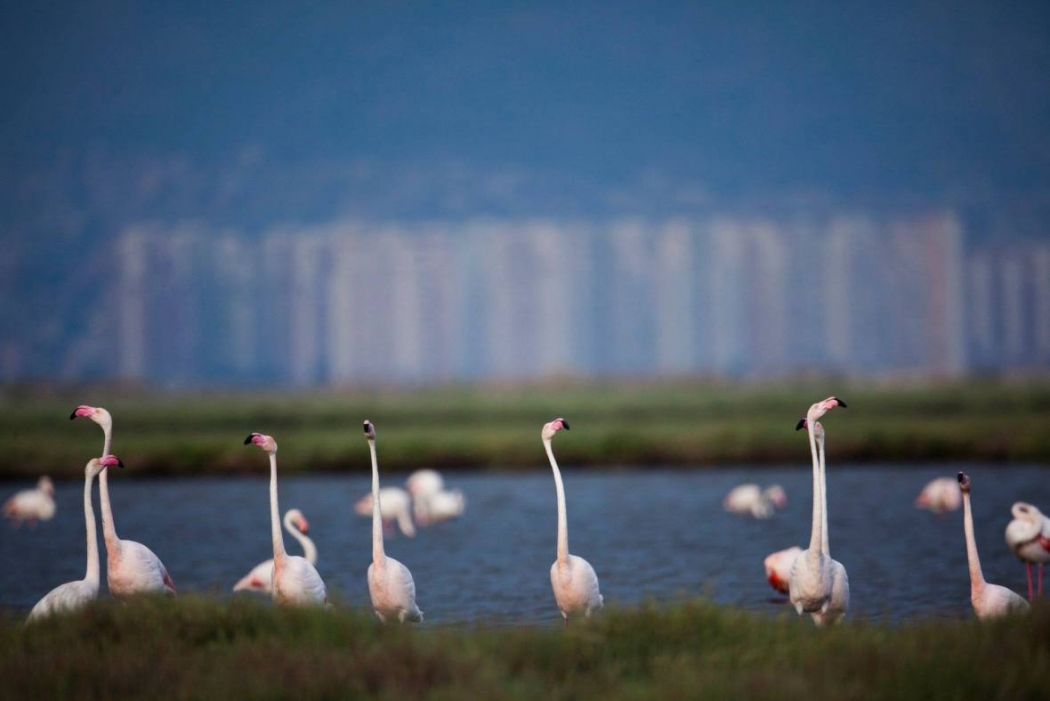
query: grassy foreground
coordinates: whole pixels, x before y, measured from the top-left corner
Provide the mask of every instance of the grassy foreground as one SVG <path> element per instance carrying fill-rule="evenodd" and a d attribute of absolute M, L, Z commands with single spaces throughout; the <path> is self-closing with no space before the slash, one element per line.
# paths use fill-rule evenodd
<path fill-rule="evenodd" d="M 892 627 L 852 622 L 831 630 L 819 630 L 787 613 L 776 618 L 718 607 L 703 601 L 602 612 L 598 618 L 568 628 L 380 627 L 366 611 L 283 611 L 255 601 L 220 602 L 183 597 L 176 601 L 142 601 L 126 606 L 104 601 L 79 614 L 28 627 L 9 619 L 0 628 L 0 690 L 10 699 L 184 699 L 279 698 L 458 699 L 807 699 L 1045 699 L 1050 685 L 1050 606 L 1039 606 L 1028 616 L 984 625 L 972 620 L 939 620 Z"/>
<path fill-rule="evenodd" d="M 87 458 L 100 452 L 100 428 L 85 420 L 68 421 L 71 410 L 80 403 L 108 407 L 115 419 L 115 452 L 138 474 L 182 474 L 259 472 L 259 456 L 242 445 L 243 437 L 253 430 L 273 434 L 280 445 L 281 471 L 346 470 L 368 464 L 360 427 L 366 417 L 376 422 L 384 470 L 404 471 L 427 465 L 440 468 L 524 469 L 546 465 L 538 435 L 543 422 L 565 415 L 573 431 L 558 438 L 558 456 L 563 463 L 580 465 L 764 463 L 807 462 L 806 442 L 792 429 L 811 403 L 834 393 L 845 398 L 851 407 L 828 420 L 835 425 L 829 448 L 838 461 L 995 460 L 1050 462 L 1050 381 L 931 384 L 872 384 L 829 379 L 777 384 L 716 383 L 690 379 L 676 382 L 560 383 L 512 386 L 461 386 L 420 390 L 355 390 L 307 393 L 163 394 L 102 388 L 41 392 L 6 389 L 0 395 L 4 426 L 0 434 L 0 476 L 28 476 L 43 472 L 80 477 Z"/>

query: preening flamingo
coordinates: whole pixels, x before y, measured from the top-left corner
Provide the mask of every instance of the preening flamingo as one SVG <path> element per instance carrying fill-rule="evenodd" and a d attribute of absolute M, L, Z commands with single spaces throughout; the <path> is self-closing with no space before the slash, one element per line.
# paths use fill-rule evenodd
<path fill-rule="evenodd" d="M 788 594 L 790 571 L 796 557 L 804 551 L 798 546 L 791 547 L 772 553 L 765 558 L 764 565 L 767 581 L 777 591 L 783 594 Z"/>
<path fill-rule="evenodd" d="M 846 404 L 834 396 L 812 405 L 807 413 L 807 417 L 796 425 L 796 431 L 804 427 L 808 429 L 813 471 L 813 507 L 810 544 L 808 548 L 796 557 L 789 576 L 789 599 L 800 616 L 803 612 L 826 614 L 831 603 L 833 586 L 835 579 L 833 560 L 827 552 L 825 491 L 821 466 L 817 451 L 816 430 L 817 420 L 830 410 L 838 406 L 846 408 Z M 818 625 L 822 621 L 815 618 Z"/>
<path fill-rule="evenodd" d="M 317 559 L 317 549 L 312 540 L 306 535 L 309 530 L 309 524 L 300 510 L 292 508 L 286 512 L 283 521 L 284 529 L 300 543 L 304 551 L 304 556 L 308 562 L 316 567 Z M 242 591 L 247 590 L 272 594 L 272 582 L 274 561 L 272 558 L 257 565 L 234 585 L 233 591 Z"/>
<path fill-rule="evenodd" d="M 569 553 L 568 543 L 566 498 L 560 470 L 554 456 L 551 443 L 554 436 L 562 429 L 570 430 L 568 422 L 560 417 L 543 425 L 541 436 L 552 470 L 556 487 L 558 516 L 557 558 L 551 567 L 551 582 L 557 604 L 566 625 L 570 616 L 584 615 L 589 616 L 603 605 L 603 598 L 599 590 L 598 578 L 592 565 L 583 558 Z"/>
<path fill-rule="evenodd" d="M 37 521 L 47 521 L 54 517 L 56 506 L 53 498 L 54 492 L 54 487 L 50 478 L 46 476 L 40 476 L 36 488 L 19 491 L 6 500 L 2 507 L 2 512 L 17 528 L 23 521 L 27 521 L 34 527 Z"/>
<path fill-rule="evenodd" d="M 934 479 L 927 483 L 916 498 L 914 504 L 916 508 L 926 509 L 938 515 L 951 511 L 958 510 L 962 504 L 961 493 L 956 479 L 951 477 L 941 477 Z"/>
<path fill-rule="evenodd" d="M 971 601 L 978 619 L 983 620 L 995 618 L 1014 612 L 1023 612 L 1029 610 L 1029 604 L 1020 596 L 1006 587 L 986 582 L 983 575 L 975 539 L 970 495 L 972 487 L 972 482 L 969 476 L 960 471 L 957 477 L 962 496 L 964 509 L 964 528 L 971 585 Z"/>
<path fill-rule="evenodd" d="M 1012 552 L 1026 565 L 1029 601 L 1033 600 L 1032 564 L 1038 565 L 1038 596 L 1042 597 L 1043 587 L 1043 569 L 1045 564 L 1050 561 L 1050 521 L 1036 506 L 1023 502 L 1016 502 L 1012 507 L 1011 511 L 1014 518 L 1008 525 L 1005 532 L 1005 539 Z"/>
<path fill-rule="evenodd" d="M 115 596 L 122 598 L 143 594 L 160 593 L 173 596 L 177 593 L 175 585 L 165 566 L 152 550 L 138 542 L 119 538 L 115 528 L 108 487 L 108 470 L 103 470 L 99 475 L 100 498 L 104 539 L 107 552 L 107 581 L 110 592 Z M 90 419 L 102 427 L 104 434 L 103 455 L 109 455 L 112 441 L 112 416 L 104 408 L 81 405 L 71 413 L 70 420 L 82 417 Z"/>
<path fill-rule="evenodd" d="M 326 587 L 314 566 L 306 558 L 287 554 L 284 544 L 279 517 L 277 477 L 277 444 L 271 436 L 254 432 L 245 437 L 244 445 L 254 444 L 259 447 L 269 456 L 270 468 L 270 502 L 272 545 L 274 554 L 272 576 L 271 594 L 274 601 L 282 605 L 322 605 L 327 602 Z"/>
<path fill-rule="evenodd" d="M 416 590 L 412 574 L 406 566 L 396 559 L 385 554 L 381 509 L 383 496 L 380 491 L 376 448 L 375 444 L 376 436 L 374 425 L 365 419 L 363 429 L 370 449 L 372 472 L 373 560 L 367 571 L 367 580 L 373 609 L 382 623 L 396 618 L 399 622 L 423 622 L 423 613 L 416 604 Z"/>
<path fill-rule="evenodd" d="M 424 527 L 461 516 L 465 510 L 466 502 L 465 498 L 460 490 L 444 490 L 444 481 L 440 473 L 431 469 L 421 469 L 412 473 L 406 480 L 406 487 L 412 498 L 414 516 L 417 523 Z M 387 500 L 383 497 L 384 506 Z"/>
<path fill-rule="evenodd" d="M 396 522 L 401 533 L 407 537 L 414 537 L 416 532 L 412 517 L 412 502 L 410 496 L 405 490 L 395 486 L 391 486 L 380 489 L 381 517 L 384 525 L 389 525 Z M 355 513 L 361 516 L 371 516 L 373 509 L 373 496 L 371 492 L 356 500 L 353 506 Z"/>
<path fill-rule="evenodd" d="M 100 576 L 100 564 L 95 519 L 92 501 L 92 487 L 95 477 L 100 471 L 113 466 L 124 467 L 119 459 L 111 455 L 107 455 L 100 458 L 92 458 L 85 467 L 84 510 L 87 541 L 87 560 L 86 573 L 83 579 L 62 584 L 49 592 L 33 607 L 26 622 L 31 622 L 58 613 L 72 612 L 79 609 L 97 598 L 99 590 Z"/>
<path fill-rule="evenodd" d="M 731 490 L 723 499 L 723 507 L 727 512 L 751 516 L 758 519 L 765 519 L 772 516 L 776 508 L 782 508 L 787 503 L 787 498 L 783 488 L 778 485 L 772 485 L 763 491 L 758 485 L 750 483 L 739 485 Z"/>

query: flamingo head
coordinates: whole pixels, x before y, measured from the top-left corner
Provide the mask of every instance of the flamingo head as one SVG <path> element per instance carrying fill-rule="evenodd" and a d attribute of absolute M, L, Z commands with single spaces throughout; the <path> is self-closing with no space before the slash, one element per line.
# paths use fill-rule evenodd
<path fill-rule="evenodd" d="M 819 439 L 823 436 L 824 430 L 822 425 L 818 420 L 813 422 L 815 436 Z M 801 418 L 796 425 L 796 431 L 804 429 L 808 429 L 809 423 L 808 418 Z"/>
<path fill-rule="evenodd" d="M 299 509 L 291 509 L 286 514 L 285 519 L 289 522 L 299 531 L 304 534 L 309 533 L 309 523 L 305 517 Z"/>
<path fill-rule="evenodd" d="M 353 506 L 354 512 L 359 515 L 366 516 L 372 514 L 372 494 L 368 493 L 356 501 Z"/>
<path fill-rule="evenodd" d="M 837 397 L 832 396 L 820 402 L 813 404 L 807 413 L 807 418 L 812 421 L 820 418 L 828 411 L 836 407 L 848 408 L 846 403 Z"/>
<path fill-rule="evenodd" d="M 116 466 L 122 468 L 125 466 L 120 459 L 114 455 L 106 455 L 100 458 L 95 458 L 88 462 L 85 469 L 86 476 L 95 477 L 107 468 Z"/>
<path fill-rule="evenodd" d="M 766 488 L 762 493 L 765 498 L 777 508 L 784 508 L 787 503 L 787 497 L 786 492 L 780 485 L 775 484 Z"/>
<path fill-rule="evenodd" d="M 78 418 L 88 418 L 103 427 L 104 429 L 112 427 L 112 418 L 109 412 L 104 408 L 85 405 L 80 405 L 70 414 L 70 420 Z"/>
<path fill-rule="evenodd" d="M 971 479 L 965 472 L 959 471 L 957 477 L 960 490 L 965 494 L 970 494 L 972 484 Z"/>
<path fill-rule="evenodd" d="M 273 437 L 256 432 L 253 432 L 246 437 L 244 441 L 244 445 L 254 444 L 258 446 L 265 452 L 269 454 L 275 454 L 277 451 L 277 445 Z"/>
<path fill-rule="evenodd" d="M 541 433 L 543 440 L 550 441 L 556 433 L 563 429 L 566 430 L 570 430 L 569 423 L 563 418 L 559 417 L 544 425 Z"/>
<path fill-rule="evenodd" d="M 363 430 L 367 441 L 375 441 L 376 436 L 374 424 L 369 420 L 365 419 L 363 423 Z"/>
<path fill-rule="evenodd" d="M 1041 524 L 1045 517 L 1039 509 L 1033 505 L 1025 502 L 1017 502 L 1012 505 L 1011 512 L 1014 518 L 1022 520 Z"/>
<path fill-rule="evenodd" d="M 37 489 L 49 496 L 53 496 L 54 492 L 54 486 L 52 480 L 46 475 L 40 477 L 37 483 Z"/>
<path fill-rule="evenodd" d="M 406 480 L 406 486 L 408 493 L 414 497 L 425 497 L 443 490 L 444 484 L 442 476 L 437 471 L 427 468 L 423 468 L 412 473 Z"/>

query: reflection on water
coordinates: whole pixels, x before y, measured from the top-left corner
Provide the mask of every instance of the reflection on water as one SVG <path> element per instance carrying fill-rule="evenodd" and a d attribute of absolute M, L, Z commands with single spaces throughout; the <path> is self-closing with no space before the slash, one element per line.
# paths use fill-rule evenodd
<path fill-rule="evenodd" d="M 782 606 L 764 580 L 762 561 L 767 554 L 793 544 L 808 544 L 811 484 L 808 467 L 784 469 L 565 471 L 571 551 L 588 559 L 596 568 L 607 605 L 700 594 L 755 610 L 776 611 Z M 961 511 L 939 516 L 913 508 L 912 500 L 929 479 L 964 469 L 973 476 L 976 534 L 986 578 L 1025 593 L 1025 569 L 1006 548 L 1003 535 L 1014 500 L 1030 501 L 1050 513 L 1050 470 L 1038 466 L 944 465 L 828 467 L 831 552 L 849 571 L 853 616 L 899 619 L 936 615 L 969 615 L 969 589 Z M 421 530 L 415 539 L 390 535 L 386 550 L 410 567 L 428 623 L 484 621 L 511 623 L 558 622 L 548 571 L 555 557 L 556 523 L 555 489 L 549 471 L 520 475 L 448 474 L 447 483 L 464 491 L 468 505 L 464 518 Z M 267 478 L 132 480 L 123 472 L 110 478 L 118 534 L 148 544 L 164 561 L 180 589 L 228 597 L 231 586 L 253 566 L 270 556 Z M 353 515 L 352 502 L 371 488 L 366 469 L 352 476 L 290 477 L 281 480 L 281 509 L 297 507 L 304 511 L 319 551 L 319 569 L 337 605 L 369 606 L 365 575 L 371 556 L 369 519 Z M 57 516 L 51 522 L 17 530 L 0 523 L 0 606 L 27 609 L 56 585 L 83 577 L 85 562 L 81 481 L 56 485 Z M 786 508 L 764 522 L 723 512 L 720 501 L 729 489 L 744 481 L 783 484 L 790 498 Z M 404 476 L 389 476 L 385 484 L 399 483 Z M 23 487 L 9 482 L 7 493 Z"/>

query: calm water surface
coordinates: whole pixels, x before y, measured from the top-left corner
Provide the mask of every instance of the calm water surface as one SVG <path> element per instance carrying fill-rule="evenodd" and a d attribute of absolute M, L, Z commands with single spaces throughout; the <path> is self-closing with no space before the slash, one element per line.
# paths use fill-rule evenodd
<path fill-rule="evenodd" d="M 773 613 L 787 605 L 765 582 L 762 561 L 771 551 L 808 542 L 811 504 L 810 470 L 796 467 L 785 469 L 672 470 L 663 468 L 565 472 L 571 552 L 587 558 L 597 570 L 607 605 L 703 594 L 717 601 Z M 912 507 L 913 498 L 928 480 L 964 469 L 973 477 L 976 534 L 986 578 L 1025 593 L 1025 570 L 1005 546 L 1003 536 L 1014 500 L 1031 501 L 1050 514 L 1050 467 L 940 464 L 915 466 L 828 466 L 831 554 L 848 568 L 851 590 L 851 616 L 897 620 L 944 615 L 971 615 L 961 510 L 940 517 Z M 386 550 L 411 568 L 428 622 L 555 623 L 559 619 L 548 577 L 556 546 L 556 494 L 549 471 L 518 475 L 448 474 L 447 486 L 462 489 L 468 500 L 465 517 L 420 531 L 414 539 L 390 534 Z M 202 592 L 221 597 L 255 564 L 272 556 L 269 541 L 268 478 L 135 480 L 125 472 L 110 476 L 116 526 L 121 537 L 145 543 L 161 557 L 182 592 Z M 319 554 L 318 568 L 336 605 L 368 607 L 365 573 L 371 558 L 370 520 L 353 515 L 351 502 L 371 489 L 366 472 L 352 476 L 287 477 L 280 481 L 281 510 L 299 506 L 307 516 Z M 83 577 L 85 563 L 82 482 L 61 482 L 56 486 L 57 516 L 50 522 L 18 529 L 0 523 L 0 607 L 27 609 L 57 584 Z M 765 522 L 724 513 L 720 502 L 728 490 L 742 482 L 783 485 L 790 496 L 787 507 Z M 400 484 L 404 475 L 391 475 L 383 484 Z M 8 493 L 27 486 L 6 483 Z M 287 536 L 289 550 L 299 547 Z"/>

